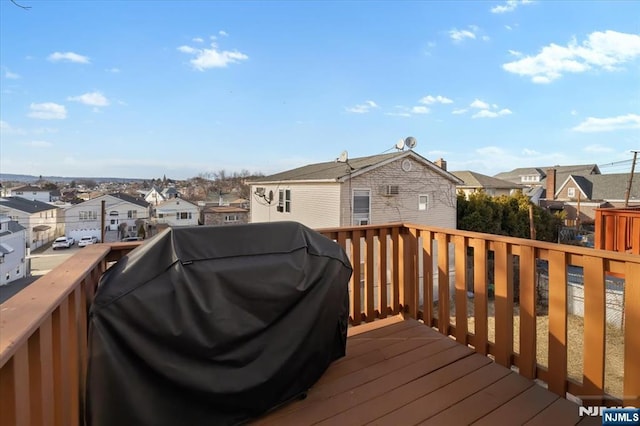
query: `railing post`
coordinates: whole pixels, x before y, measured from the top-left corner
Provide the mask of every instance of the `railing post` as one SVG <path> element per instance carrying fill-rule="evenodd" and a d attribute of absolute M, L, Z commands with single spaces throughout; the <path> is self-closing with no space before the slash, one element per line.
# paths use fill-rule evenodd
<path fill-rule="evenodd" d="M 567 288 L 568 284 L 567 275 L 566 253 L 562 251 L 549 251 L 549 326 L 548 357 L 549 375 L 548 386 L 549 390 L 562 397 L 565 397 L 567 385 L 566 381 L 567 373 Z"/>
<path fill-rule="evenodd" d="M 401 240 L 399 244 L 399 257 L 400 261 L 399 276 L 401 293 L 400 298 L 404 313 L 408 316 L 413 318 L 417 318 L 417 300 L 416 277 L 417 273 L 416 260 L 417 230 L 411 228 L 403 227 L 402 232 L 400 236 Z"/>
<path fill-rule="evenodd" d="M 507 244 L 503 242 L 495 242 L 495 252 L 494 275 L 495 283 L 495 328 L 496 362 L 506 367 L 511 367 L 511 357 L 513 349 L 513 256 L 509 253 Z"/>
<path fill-rule="evenodd" d="M 624 307 L 626 319 L 625 318 L 624 340 L 625 344 L 624 351 L 623 401 L 625 406 L 631 406 L 640 407 L 640 360 L 637 358 L 640 353 L 640 336 L 637 327 L 640 322 L 640 264 L 635 264 L 627 263 L 625 274 L 625 302 Z"/>

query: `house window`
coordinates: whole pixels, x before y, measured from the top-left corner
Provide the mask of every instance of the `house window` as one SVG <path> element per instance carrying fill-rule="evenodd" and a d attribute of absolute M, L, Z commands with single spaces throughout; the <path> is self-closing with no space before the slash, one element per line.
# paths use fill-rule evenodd
<path fill-rule="evenodd" d="M 128 210 L 127 215 L 128 218 L 131 219 L 136 219 L 137 217 L 137 211 L 135 210 Z"/>
<path fill-rule="evenodd" d="M 367 189 L 363 190 L 353 190 L 353 225 L 366 225 L 370 223 L 370 190 Z"/>
<path fill-rule="evenodd" d="M 176 219 L 179 220 L 184 220 L 191 219 L 192 217 L 192 213 L 190 212 L 176 212 Z"/>
<path fill-rule="evenodd" d="M 93 221 L 97 220 L 97 212 L 95 211 L 79 211 L 79 220 L 82 221 Z"/>
<path fill-rule="evenodd" d="M 164 213 L 158 213 L 158 218 L 164 218 Z"/>
<path fill-rule="evenodd" d="M 279 192 L 278 211 L 283 212 L 291 212 L 291 190 L 289 189 L 280 189 Z"/>
<path fill-rule="evenodd" d="M 428 204 L 429 199 L 428 195 L 419 195 L 418 198 L 418 210 L 427 210 L 429 206 L 429 202 Z"/>
<path fill-rule="evenodd" d="M 224 222 L 238 222 L 239 220 L 239 215 L 235 214 L 230 214 L 232 215 L 225 215 L 224 220 Z"/>
<path fill-rule="evenodd" d="M 575 197 L 575 188 L 571 187 L 570 186 L 567 190 L 567 193 L 568 197 L 572 198 Z"/>

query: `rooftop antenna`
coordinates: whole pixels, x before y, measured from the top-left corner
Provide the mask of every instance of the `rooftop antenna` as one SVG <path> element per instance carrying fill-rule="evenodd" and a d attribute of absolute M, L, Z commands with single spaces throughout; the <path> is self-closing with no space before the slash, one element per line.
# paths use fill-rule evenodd
<path fill-rule="evenodd" d="M 406 138 L 405 138 L 403 142 L 409 149 L 413 149 L 417 144 L 417 142 L 416 138 L 410 136 Z"/>
<path fill-rule="evenodd" d="M 405 145 L 405 141 L 404 139 L 400 139 L 395 145 L 395 149 L 399 150 L 397 151 L 402 151 L 404 149 Z"/>

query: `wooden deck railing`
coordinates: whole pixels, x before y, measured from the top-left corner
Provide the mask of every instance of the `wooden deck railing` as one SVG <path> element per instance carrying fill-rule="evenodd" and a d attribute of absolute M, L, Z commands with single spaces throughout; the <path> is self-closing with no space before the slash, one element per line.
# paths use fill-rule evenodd
<path fill-rule="evenodd" d="M 447 229 L 431 228 L 407 224 L 390 224 L 347 228 L 324 229 L 319 231 L 339 243 L 350 255 L 355 270 L 349 287 L 352 325 L 399 313 L 412 316 L 465 344 L 473 346 L 477 352 L 493 356 L 501 365 L 517 367 L 523 376 L 544 381 L 552 391 L 564 397 L 566 392 L 579 396 L 589 405 L 610 404 L 640 407 L 640 335 L 634 329 L 640 322 L 640 256 L 634 255 Z M 81 424 L 87 355 L 87 313 L 99 279 L 110 261 L 117 260 L 140 243 L 90 245 L 0 306 L 0 425 L 56 424 L 75 425 Z M 624 275 L 624 374 L 621 394 L 612 399 L 605 393 L 605 370 L 608 366 L 606 347 L 606 274 Z M 584 275 L 584 328 L 582 381 L 568 377 L 568 346 L 567 271 L 569 267 L 581 267 Z M 540 260 L 548 264 L 548 346 L 546 367 L 537 353 L 536 266 Z M 519 279 L 519 303 L 514 302 L 516 275 Z M 514 305 L 518 308 L 518 326 L 514 328 Z M 495 276 L 495 283 L 489 283 L 489 276 Z M 488 295 L 492 291 L 496 294 L 492 301 Z M 474 298 L 467 297 L 472 289 Z"/>

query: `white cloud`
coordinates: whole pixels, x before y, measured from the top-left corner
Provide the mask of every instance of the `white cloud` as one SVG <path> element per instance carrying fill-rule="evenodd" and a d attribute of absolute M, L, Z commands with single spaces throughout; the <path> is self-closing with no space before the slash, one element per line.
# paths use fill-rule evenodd
<path fill-rule="evenodd" d="M 511 113 L 513 112 L 508 109 L 502 109 L 498 111 L 492 111 L 487 109 L 483 109 L 472 115 L 472 118 L 496 118 L 500 116 L 508 115 L 513 114 Z"/>
<path fill-rule="evenodd" d="M 450 104 L 454 102 L 451 99 L 444 97 L 440 95 L 436 96 L 428 95 L 419 100 L 420 103 L 428 105 L 436 103 L 446 104 Z"/>
<path fill-rule="evenodd" d="M 408 112 L 386 112 L 385 115 L 390 116 L 409 117 L 411 117 L 411 114 Z"/>
<path fill-rule="evenodd" d="M 238 63 L 249 58 L 247 55 L 238 51 L 234 51 L 220 50 L 215 40 L 215 37 L 212 37 L 212 41 L 209 48 L 196 48 L 189 46 L 182 46 L 178 47 L 178 51 L 196 56 L 190 60 L 190 63 L 196 70 L 203 71 L 210 68 L 224 68 L 233 63 Z"/>
<path fill-rule="evenodd" d="M 100 107 L 109 105 L 109 101 L 102 93 L 98 92 L 89 92 L 91 93 L 86 93 L 78 96 L 68 97 L 67 100 L 72 101 L 79 102 L 86 105 Z"/>
<path fill-rule="evenodd" d="M 378 106 L 374 101 L 368 100 L 362 104 L 356 105 L 352 107 L 349 107 L 345 108 L 347 112 L 356 113 L 361 114 L 370 112 L 373 108 L 378 108 Z"/>
<path fill-rule="evenodd" d="M 615 151 L 612 148 L 597 144 L 593 144 L 588 146 L 587 146 L 583 149 L 585 152 L 592 153 L 607 153 Z"/>
<path fill-rule="evenodd" d="M 430 111 L 430 109 L 424 106 L 414 106 L 413 108 L 412 106 L 411 112 L 414 114 L 428 114 Z"/>
<path fill-rule="evenodd" d="M 512 55 L 513 56 L 517 57 L 521 57 L 523 56 L 522 52 L 521 52 L 514 50 L 508 50 L 508 53 Z"/>
<path fill-rule="evenodd" d="M 104 70 L 111 73 L 119 73 L 122 71 L 119 68 L 115 67 L 111 68 Z"/>
<path fill-rule="evenodd" d="M 570 114 L 573 116 L 577 116 L 578 115 L 578 111 L 574 109 L 575 110 L 571 110 Z"/>
<path fill-rule="evenodd" d="M 549 83 L 561 77 L 566 73 L 579 73 L 594 69 L 601 69 L 607 71 L 613 71 L 618 70 L 620 65 L 631 61 L 640 56 L 640 35 L 607 30 L 603 32 L 593 32 L 580 44 L 574 39 L 565 46 L 561 46 L 553 43 L 542 48 L 536 56 L 527 56 L 516 61 L 503 64 L 502 66 L 505 71 L 524 76 L 530 77 L 534 83 L 543 84 Z"/>
<path fill-rule="evenodd" d="M 467 109 L 465 108 L 461 109 L 454 109 L 452 112 L 452 114 L 457 114 L 455 115 L 463 114 L 467 112 Z"/>
<path fill-rule="evenodd" d="M 522 154 L 526 156 L 536 156 L 541 154 L 537 151 L 531 149 L 525 148 L 522 150 Z"/>
<path fill-rule="evenodd" d="M 4 68 L 5 74 L 4 72 L 4 77 L 7 79 L 20 79 L 21 77 L 19 74 L 12 72 L 7 68 Z"/>
<path fill-rule="evenodd" d="M 473 32 L 468 30 L 458 30 L 454 28 L 454 29 L 450 30 L 449 33 L 450 38 L 455 42 L 461 42 L 466 39 L 475 39 L 477 35 Z"/>
<path fill-rule="evenodd" d="M 89 57 L 85 56 L 72 52 L 63 52 L 65 53 L 57 52 L 52 53 L 54 54 L 49 55 L 48 60 L 55 62 L 62 61 L 69 62 L 86 64 L 90 63 Z"/>
<path fill-rule="evenodd" d="M 0 132 L 4 134 L 8 134 L 23 135 L 27 133 L 22 129 L 12 127 L 7 121 L 1 120 L 0 121 Z"/>
<path fill-rule="evenodd" d="M 36 148 L 47 148 L 52 146 L 51 142 L 39 140 L 34 140 L 36 141 L 31 141 L 26 143 L 25 145 Z"/>
<path fill-rule="evenodd" d="M 226 31 L 222 30 L 221 30 L 217 33 L 221 36 L 227 37 L 228 35 L 228 33 Z"/>
<path fill-rule="evenodd" d="M 205 41 L 200 37 L 196 37 L 191 40 L 194 42 L 198 43 L 202 43 Z"/>
<path fill-rule="evenodd" d="M 47 102 L 45 103 L 32 103 L 30 106 L 31 112 L 27 115 L 32 118 L 49 120 L 52 119 L 66 119 L 67 113 L 65 106 L 51 102 Z"/>
<path fill-rule="evenodd" d="M 490 107 L 491 106 L 487 103 L 478 99 L 475 99 L 470 105 L 471 108 L 484 109 L 489 109 Z"/>
<path fill-rule="evenodd" d="M 512 30 L 512 27 L 509 25 L 505 25 L 504 28 L 510 31 Z"/>
<path fill-rule="evenodd" d="M 523 5 L 532 3 L 532 0 L 520 0 L 522 1 L 514 0 L 507 0 L 504 4 L 495 6 L 489 10 L 496 14 L 500 14 L 514 11 L 519 5 Z"/>
<path fill-rule="evenodd" d="M 598 132 L 604 132 L 629 129 L 640 129 L 640 115 L 636 114 L 627 114 L 625 115 L 607 118 L 601 118 L 589 117 L 581 123 L 573 128 L 574 131 L 587 133 Z"/>

